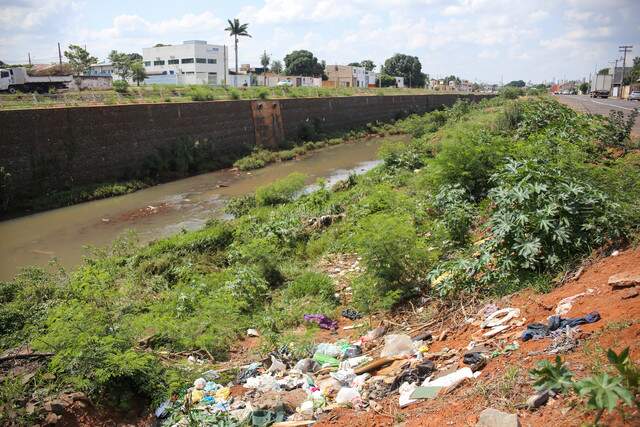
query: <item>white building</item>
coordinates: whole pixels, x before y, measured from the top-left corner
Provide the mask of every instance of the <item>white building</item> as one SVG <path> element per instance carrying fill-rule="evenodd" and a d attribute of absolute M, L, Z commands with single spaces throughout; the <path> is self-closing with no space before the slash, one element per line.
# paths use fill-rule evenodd
<path fill-rule="evenodd" d="M 166 81 L 181 84 L 196 84 L 219 85 L 227 84 L 229 78 L 228 71 L 228 54 L 226 46 L 220 45 L 209 45 L 206 41 L 198 40 L 189 40 L 180 45 L 160 45 L 149 48 L 143 48 L 143 58 L 145 69 L 150 76 L 167 76 Z"/>
<path fill-rule="evenodd" d="M 403 88 L 405 87 L 404 82 L 404 77 L 393 76 L 396 82 L 396 87 L 399 88 Z"/>
<path fill-rule="evenodd" d="M 104 62 L 91 65 L 90 66 L 85 74 L 89 76 L 100 76 L 107 77 L 105 76 L 117 77 L 115 73 L 114 68 L 110 62 Z"/>

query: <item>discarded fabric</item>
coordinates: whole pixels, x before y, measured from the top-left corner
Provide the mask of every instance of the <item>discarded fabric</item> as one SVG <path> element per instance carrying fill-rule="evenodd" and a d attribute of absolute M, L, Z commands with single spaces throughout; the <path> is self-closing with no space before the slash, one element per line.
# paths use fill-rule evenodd
<path fill-rule="evenodd" d="M 318 324 L 320 328 L 329 330 L 333 330 L 337 329 L 337 321 L 332 320 L 326 316 L 322 314 L 304 314 L 304 320 L 308 322 L 312 322 Z"/>
<path fill-rule="evenodd" d="M 346 309 L 341 312 L 342 316 L 351 320 L 356 320 L 362 318 L 362 315 L 357 311 L 353 309 Z"/>
<path fill-rule="evenodd" d="M 551 316 L 548 320 L 548 325 L 537 323 L 529 324 L 526 330 L 522 333 L 521 338 L 523 341 L 527 341 L 531 339 L 540 339 L 549 335 L 551 331 L 566 327 L 573 328 L 580 325 L 598 322 L 601 318 L 598 312 L 593 312 L 581 317 L 563 319 L 561 316 Z"/>

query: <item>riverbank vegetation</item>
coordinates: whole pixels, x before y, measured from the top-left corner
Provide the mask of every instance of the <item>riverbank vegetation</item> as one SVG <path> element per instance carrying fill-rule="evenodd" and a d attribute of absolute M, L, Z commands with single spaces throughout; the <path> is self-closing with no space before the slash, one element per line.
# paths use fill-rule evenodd
<path fill-rule="evenodd" d="M 229 221 L 211 220 L 204 228 L 141 246 L 130 235 L 119 239 L 111 248 L 93 251 L 76 271 L 26 269 L 13 280 L 0 284 L 0 347 L 6 349 L 28 344 L 35 350 L 52 354 L 27 381 L 5 376 L 0 389 L 17 418 L 34 421 L 19 405 L 35 393 L 52 393 L 63 388 L 84 391 L 101 403 L 123 407 L 135 397 L 157 404 L 194 379 L 195 372 L 183 354 L 198 354 L 205 359 L 224 360 L 230 348 L 248 327 L 260 330 L 265 351 L 294 342 L 294 352 L 304 354 L 313 338 L 291 333 L 303 322 L 303 313 L 339 314 L 331 279 L 316 269 L 319 261 L 332 254 L 358 253 L 364 268 L 353 280 L 353 306 L 364 313 L 382 313 L 419 296 L 454 301 L 468 297 L 505 295 L 529 286 L 543 292 L 554 286 L 554 277 L 599 247 L 621 245 L 637 236 L 640 219 L 640 153 L 628 134 L 622 136 L 607 118 L 579 114 L 546 97 L 511 100 L 500 97 L 474 105 L 460 102 L 451 108 L 374 127 L 379 135 L 402 133 L 412 136 L 409 143 L 389 142 L 380 150 L 382 164 L 362 176 L 351 176 L 330 188 L 320 181 L 316 191 L 301 193 L 304 177 L 295 175 L 257 190 L 255 194 L 234 200 L 227 209 L 235 218 Z"/>

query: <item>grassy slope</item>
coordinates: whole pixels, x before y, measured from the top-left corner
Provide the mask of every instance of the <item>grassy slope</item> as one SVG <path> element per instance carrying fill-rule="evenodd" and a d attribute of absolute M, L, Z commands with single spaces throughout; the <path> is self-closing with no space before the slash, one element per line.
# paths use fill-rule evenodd
<path fill-rule="evenodd" d="M 233 205 L 240 218 L 229 222 L 213 221 L 200 231 L 185 233 L 141 247 L 124 238 L 108 250 L 93 253 L 77 271 L 48 273 L 32 268 L 0 287 L 0 347 L 9 348 L 29 341 L 35 349 L 56 352 L 33 380 L 49 392 L 65 386 L 89 392 L 101 400 L 124 405 L 133 393 L 157 402 L 190 381 L 199 372 L 190 372 L 182 357 L 166 357 L 180 351 L 202 351 L 220 359 L 246 327 L 258 327 L 264 335 L 265 348 L 292 341 L 291 330 L 299 325 L 305 312 L 338 313 L 330 279 L 312 270 L 325 254 L 356 252 L 362 256 L 365 272 L 353 281 L 354 306 L 366 312 L 386 310 L 420 292 L 455 299 L 470 291 L 501 295 L 529 285 L 546 288 L 554 274 L 608 238 L 621 239 L 630 233 L 637 214 L 632 208 L 638 200 L 640 178 L 636 153 L 614 158 L 606 147 L 614 143 L 603 119 L 581 117 L 551 101 L 537 100 L 514 103 L 496 99 L 473 107 L 462 103 L 445 112 L 435 112 L 377 128 L 378 133 L 410 133 L 414 138 L 410 144 L 389 144 L 380 151 L 385 164 L 360 177 L 351 177 L 332 189 L 324 188 L 291 202 L 290 198 L 301 186 L 297 176 L 258 191 L 258 196 Z M 21 386 L 4 381 L 0 388 L 11 402 L 32 391 L 29 384 Z M 344 218 L 327 227 L 309 227 L 309 219 L 344 213 Z M 537 211 L 555 204 L 586 213 L 566 216 L 555 211 L 540 215 Z M 298 337 L 294 351 L 301 356 L 309 347 L 311 336 Z M 543 192 L 513 185 L 535 176 L 534 184 L 547 186 Z M 505 232 L 504 207 L 510 212 L 521 213 Z M 562 197 L 567 188 L 553 184 L 578 186 L 582 196 Z M 549 236 L 568 220 L 567 235 L 553 241 Z M 540 161 L 509 169 L 509 158 L 530 162 L 535 157 Z M 507 197 L 528 190 L 529 205 Z M 543 221 L 556 221 L 547 234 Z M 604 209 L 592 209 L 591 197 Z M 481 246 L 471 243 L 481 237 L 487 237 Z M 56 373 L 55 380 L 46 379 L 46 372 Z"/>

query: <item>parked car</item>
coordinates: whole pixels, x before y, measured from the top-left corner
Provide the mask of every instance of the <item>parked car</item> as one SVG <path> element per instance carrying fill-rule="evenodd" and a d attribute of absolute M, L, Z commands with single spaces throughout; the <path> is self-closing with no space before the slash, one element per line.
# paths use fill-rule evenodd
<path fill-rule="evenodd" d="M 277 83 L 277 86 L 284 86 L 288 87 L 293 86 L 292 82 L 291 82 L 287 80 L 282 80 Z"/>
<path fill-rule="evenodd" d="M 640 101 L 640 91 L 632 91 L 629 96 L 628 99 L 629 100 Z"/>

